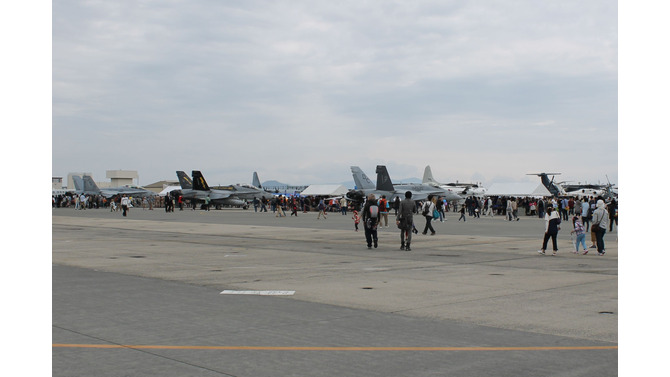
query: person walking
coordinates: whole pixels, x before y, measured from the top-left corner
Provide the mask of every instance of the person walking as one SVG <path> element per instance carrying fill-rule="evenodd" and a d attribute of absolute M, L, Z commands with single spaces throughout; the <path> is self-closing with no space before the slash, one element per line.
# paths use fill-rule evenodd
<path fill-rule="evenodd" d="M 124 217 L 128 215 L 127 214 L 129 207 L 130 202 L 128 197 L 125 195 L 123 195 L 121 199 L 121 205 L 123 212 L 124 213 L 122 213 Z"/>
<path fill-rule="evenodd" d="M 559 224 L 561 223 L 561 219 L 558 211 L 555 211 L 553 207 L 547 207 L 547 211 L 545 215 L 545 232 L 542 247 L 543 248 L 537 252 L 545 256 L 545 251 L 550 237 L 552 240 L 553 252 L 553 256 L 557 255 L 558 250 L 557 243 L 557 234 L 560 229 Z"/>
<path fill-rule="evenodd" d="M 435 235 L 436 233 L 431 224 L 433 217 L 433 212 L 435 209 L 435 199 L 432 195 L 428 195 L 428 200 L 424 204 L 422 210 L 422 215 L 425 217 L 426 221 L 423 233 L 421 234 L 426 235 L 429 229 L 431 231 L 431 235 Z"/>
<path fill-rule="evenodd" d="M 356 233 L 359 229 L 358 228 L 358 226 L 360 222 L 360 216 L 357 210 L 354 209 L 352 218 L 354 221 L 355 229 Z"/>
<path fill-rule="evenodd" d="M 512 209 L 512 214 L 515 221 L 519 221 L 518 212 L 518 205 L 516 199 L 517 198 L 511 198 L 512 204 L 511 203 Z"/>
<path fill-rule="evenodd" d="M 491 198 L 489 197 L 490 198 L 486 199 L 486 204 L 485 215 L 491 217 L 493 217 L 493 202 Z"/>
<path fill-rule="evenodd" d="M 596 204 L 596 209 L 593 214 L 592 223 L 592 232 L 595 233 L 598 253 L 599 257 L 605 255 L 604 235 L 605 235 L 609 221 L 609 215 L 604 202 L 602 199 L 599 199 Z"/>
<path fill-rule="evenodd" d="M 344 196 L 340 200 L 340 210 L 342 214 L 343 215 L 347 215 L 347 209 L 348 205 L 347 200 Z"/>
<path fill-rule="evenodd" d="M 582 255 L 586 255 L 588 253 L 588 249 L 586 245 L 585 239 L 586 235 L 585 232 L 585 228 L 581 219 L 581 215 L 577 215 L 573 217 L 573 226 L 574 230 L 570 233 L 575 235 L 575 249 L 572 253 L 579 254 L 579 245 L 581 244 L 583 247 L 583 251 Z"/>
<path fill-rule="evenodd" d="M 396 223 L 401 232 L 400 234 L 401 242 L 400 250 L 411 251 L 410 245 L 412 237 L 413 219 L 413 214 L 416 209 L 416 206 L 413 200 L 411 199 L 412 195 L 411 191 L 405 191 L 405 199 L 399 202 L 397 210 Z"/>
<path fill-rule="evenodd" d="M 462 218 L 464 222 L 466 221 L 465 212 L 465 205 L 462 205 L 460 210 L 460 214 L 461 214 L 458 220 L 459 222 Z"/>
<path fill-rule="evenodd" d="M 321 199 L 317 207 L 319 211 L 317 218 L 319 220 L 322 214 L 325 220 L 327 218 L 326 216 L 325 209 L 326 207 L 323 199 Z"/>
<path fill-rule="evenodd" d="M 290 216 L 296 215 L 294 216 L 298 217 L 297 210 L 298 212 L 298 205 L 297 201 L 295 197 L 293 197 L 291 203 L 291 212 Z"/>
<path fill-rule="evenodd" d="M 613 232 L 613 224 L 617 224 L 616 225 L 618 229 L 618 214 L 617 216 L 618 209 L 618 205 L 616 199 L 612 198 L 610 202 L 607 206 L 608 213 L 609 217 L 609 232 Z"/>
<path fill-rule="evenodd" d="M 374 248 L 378 248 L 378 240 L 377 227 L 379 223 L 379 209 L 377 201 L 374 194 L 370 194 L 366 203 L 363 209 L 362 218 L 367 244 L 368 249 L 371 249 L 374 244 Z"/>
<path fill-rule="evenodd" d="M 380 215 L 379 226 L 383 226 L 388 227 L 388 213 L 386 196 L 382 195 L 378 202 L 379 211 Z M 382 225 L 382 220 L 384 220 L 384 225 Z"/>

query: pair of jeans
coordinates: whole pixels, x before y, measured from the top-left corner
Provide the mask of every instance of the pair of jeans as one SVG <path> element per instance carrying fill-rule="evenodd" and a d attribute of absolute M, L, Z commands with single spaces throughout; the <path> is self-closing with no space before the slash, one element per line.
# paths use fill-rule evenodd
<path fill-rule="evenodd" d="M 583 232 L 582 234 L 578 234 L 576 237 L 575 246 L 575 250 L 578 251 L 580 243 L 582 244 L 583 248 L 583 250 L 587 250 L 586 242 L 585 241 L 586 236 Z"/>

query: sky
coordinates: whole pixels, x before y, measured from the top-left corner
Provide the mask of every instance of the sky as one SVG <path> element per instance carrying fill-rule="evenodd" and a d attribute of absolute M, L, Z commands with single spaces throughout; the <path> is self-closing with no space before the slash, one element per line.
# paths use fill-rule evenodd
<path fill-rule="evenodd" d="M 137 170 L 142 186 L 161 180 L 176 180 L 175 170 L 201 170 L 210 184 L 250 183 L 255 170 L 262 181 L 273 180 L 298 185 L 351 182 L 350 165 L 358 165 L 373 179 L 376 164 L 386 165 L 394 181 L 421 176 L 429 164 L 437 181 L 471 181 L 489 184 L 540 179 L 527 173 L 558 172 L 557 181 L 616 183 L 618 179 L 618 3 L 603 0 L 550 2 L 524 1 L 241 1 L 192 0 L 130 1 L 63 0 L 52 3 L 52 175 L 66 177 L 69 172 L 91 172 L 96 181 L 107 181 L 106 170 Z"/>

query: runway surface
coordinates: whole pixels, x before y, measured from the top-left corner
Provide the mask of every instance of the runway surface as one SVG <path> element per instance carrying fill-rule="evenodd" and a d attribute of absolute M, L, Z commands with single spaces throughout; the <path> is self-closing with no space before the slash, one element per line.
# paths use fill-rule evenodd
<path fill-rule="evenodd" d="M 617 374 L 617 307 L 618 249 L 616 232 L 606 234 L 606 256 L 571 254 L 570 223 L 563 222 L 557 257 L 538 255 L 544 223 L 540 219 L 522 216 L 519 222 L 509 222 L 500 217 L 456 221 L 459 215 L 449 214 L 445 223 L 433 223 L 438 235 L 415 235 L 411 252 L 399 251 L 399 233 L 394 224 L 380 230 L 380 248 L 367 250 L 362 230 L 355 233 L 350 215 L 331 214 L 323 221 L 315 212 L 282 218 L 249 210 L 179 211 L 167 214 L 161 208 L 151 211 L 133 208 L 127 218 L 105 210 L 54 209 L 52 219 L 53 376 L 218 376 L 611 376 Z M 424 220 L 418 215 L 416 225 L 422 231 Z"/>

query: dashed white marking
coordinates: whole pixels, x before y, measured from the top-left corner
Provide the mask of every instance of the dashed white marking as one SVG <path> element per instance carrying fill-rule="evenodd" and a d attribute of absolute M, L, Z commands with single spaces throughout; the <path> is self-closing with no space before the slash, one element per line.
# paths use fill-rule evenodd
<path fill-rule="evenodd" d="M 296 291 L 272 291 L 268 290 L 264 291 L 238 290 L 224 290 L 219 294 L 242 295 L 258 295 L 265 296 L 288 295 L 294 295 Z"/>

